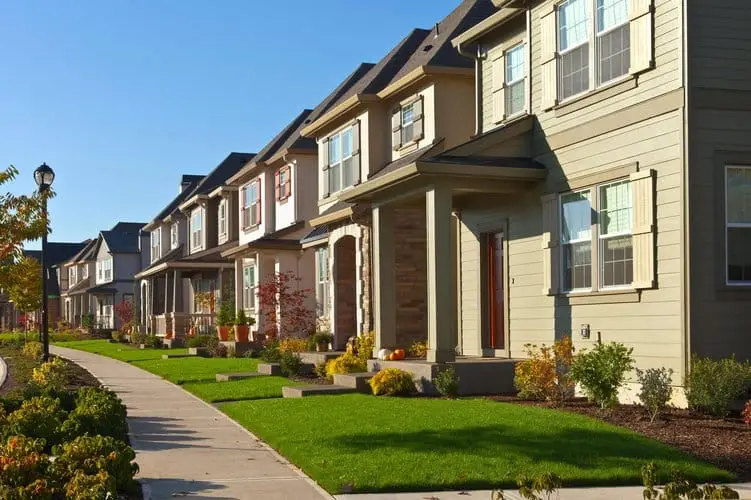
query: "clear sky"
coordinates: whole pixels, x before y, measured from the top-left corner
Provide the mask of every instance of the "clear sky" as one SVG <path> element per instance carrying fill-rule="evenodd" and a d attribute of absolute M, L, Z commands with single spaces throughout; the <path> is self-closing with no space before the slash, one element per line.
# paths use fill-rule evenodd
<path fill-rule="evenodd" d="M 231 152 L 256 152 L 304 108 L 312 108 L 361 62 L 376 62 L 414 27 L 430 28 L 453 9 L 461 0 L 299 0 L 277 1 L 243 0 L 0 0 L 0 168 L 13 164 L 20 170 L 20 178 L 9 186 L 14 193 L 33 191 L 33 170 L 45 161 L 57 172 L 53 187 L 58 195 L 50 204 L 54 241 L 81 241 L 120 221 L 147 222 L 176 195 L 181 174 L 206 174 Z M 26 246 L 38 249 L 38 241 Z"/>

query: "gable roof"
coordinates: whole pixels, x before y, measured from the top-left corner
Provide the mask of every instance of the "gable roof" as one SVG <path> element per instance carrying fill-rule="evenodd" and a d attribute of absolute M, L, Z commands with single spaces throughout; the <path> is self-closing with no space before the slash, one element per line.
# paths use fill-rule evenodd
<path fill-rule="evenodd" d="M 172 214 L 182 202 L 186 200 L 187 198 L 200 182 L 204 179 L 205 175 L 183 175 L 181 181 L 182 191 L 159 212 L 156 216 L 147 226 L 151 225 L 158 222 Z"/>
<path fill-rule="evenodd" d="M 110 231 L 101 231 L 100 235 L 106 244 L 111 254 L 120 253 L 140 253 L 139 239 L 141 230 L 145 225 L 145 223 L 119 222 Z M 97 252 L 99 246 L 97 244 Z"/>
<path fill-rule="evenodd" d="M 92 249 L 96 246 L 97 239 L 95 238 L 93 239 L 88 239 L 83 242 L 83 246 L 80 251 L 64 262 L 63 264 L 69 264 L 83 262 L 87 260 L 91 260 Z"/>
<path fill-rule="evenodd" d="M 353 89 L 356 84 L 361 81 L 366 74 L 376 65 L 372 63 L 362 63 L 351 73 L 325 98 L 316 106 L 308 117 L 305 124 L 312 123 L 337 104 L 345 100 L 356 93 Z"/>
<path fill-rule="evenodd" d="M 225 184 L 227 180 L 241 169 L 256 156 L 256 153 L 242 153 L 232 152 L 221 163 L 204 177 L 188 195 L 185 199 L 189 200 L 197 195 L 207 195 L 216 188 Z"/>
<path fill-rule="evenodd" d="M 76 243 L 62 242 L 47 242 L 46 263 L 47 267 L 52 267 L 60 264 L 70 259 L 84 248 L 87 242 Z M 23 255 L 33 258 L 41 262 L 41 250 L 23 250 Z"/>

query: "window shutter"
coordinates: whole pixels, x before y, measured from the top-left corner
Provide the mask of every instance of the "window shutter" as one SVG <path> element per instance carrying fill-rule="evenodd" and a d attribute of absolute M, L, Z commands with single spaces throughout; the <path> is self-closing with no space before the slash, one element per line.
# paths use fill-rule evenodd
<path fill-rule="evenodd" d="M 502 53 L 492 61 L 492 88 L 493 92 L 492 103 L 493 122 L 496 124 L 501 123 L 505 118 L 505 59 Z"/>
<path fill-rule="evenodd" d="M 654 288 L 655 282 L 655 170 L 645 170 L 630 175 L 632 198 L 632 221 L 633 243 L 634 289 Z"/>
<path fill-rule="evenodd" d="M 653 0 L 629 0 L 630 38 L 630 55 L 631 61 L 629 73 L 633 75 L 651 69 L 654 63 L 653 40 Z"/>
<path fill-rule="evenodd" d="M 422 139 L 424 136 L 424 129 L 423 96 L 419 96 L 417 100 L 414 103 L 413 111 L 414 113 L 413 127 L 414 131 L 414 138 L 416 141 Z"/>
<path fill-rule="evenodd" d="M 325 139 L 321 142 L 322 146 L 321 153 L 322 159 L 321 163 L 323 172 L 323 184 L 321 192 L 322 192 L 323 198 L 327 198 L 330 194 L 329 189 L 329 149 L 328 151 L 329 143 L 329 139 Z"/>
<path fill-rule="evenodd" d="M 275 196 L 276 200 L 280 200 L 282 197 L 281 188 L 280 183 L 281 169 L 280 169 L 275 172 L 274 176 L 275 190 Z"/>
<path fill-rule="evenodd" d="M 551 194 L 542 197 L 542 243 L 544 275 L 543 287 L 542 291 L 543 295 L 554 295 L 559 292 L 560 272 L 560 236 L 559 232 L 560 224 L 558 194 Z"/>
<path fill-rule="evenodd" d="M 256 216 L 255 220 L 256 224 L 261 224 L 261 213 L 262 215 L 261 209 L 263 196 L 262 196 L 260 179 L 255 181 L 257 188 L 257 198 L 256 203 L 254 208 Z"/>
<path fill-rule="evenodd" d="M 360 126 L 360 122 L 358 119 L 353 125 L 353 143 L 352 147 L 353 152 L 352 157 L 353 163 L 353 167 L 355 171 L 354 183 L 357 184 L 361 181 L 361 156 L 360 152 L 361 148 Z"/>
<path fill-rule="evenodd" d="M 291 196 L 292 188 L 292 168 L 289 166 L 287 166 L 287 181 L 284 194 L 285 197 L 289 197 Z"/>
<path fill-rule="evenodd" d="M 541 53 L 541 68 L 542 72 L 541 93 L 541 105 L 542 109 L 547 110 L 553 108 L 557 103 L 557 84 L 558 80 L 557 61 L 557 34 L 556 11 L 555 6 L 551 5 L 548 9 L 542 12 L 540 17 L 541 37 L 540 47 Z"/>
<path fill-rule="evenodd" d="M 392 114 L 392 146 L 393 150 L 398 150 L 401 146 L 401 107 L 396 107 Z"/>

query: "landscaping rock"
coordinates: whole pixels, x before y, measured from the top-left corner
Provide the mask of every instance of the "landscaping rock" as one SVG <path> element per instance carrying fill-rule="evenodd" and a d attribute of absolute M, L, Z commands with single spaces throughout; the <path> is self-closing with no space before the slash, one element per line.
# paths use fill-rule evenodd
<path fill-rule="evenodd" d="M 269 376 L 264 374 L 256 372 L 243 372 L 239 373 L 226 373 L 216 374 L 216 381 L 225 381 L 238 380 L 257 377 L 264 377 Z"/>
<path fill-rule="evenodd" d="M 331 395 L 353 393 L 357 392 L 354 388 L 335 385 L 318 385 L 300 386 L 293 386 L 283 387 L 282 392 L 284 398 L 298 398 L 319 395 Z"/>
<path fill-rule="evenodd" d="M 260 374 L 269 375 L 274 375 L 278 376 L 282 374 L 280 365 L 277 363 L 260 363 L 257 369 Z"/>

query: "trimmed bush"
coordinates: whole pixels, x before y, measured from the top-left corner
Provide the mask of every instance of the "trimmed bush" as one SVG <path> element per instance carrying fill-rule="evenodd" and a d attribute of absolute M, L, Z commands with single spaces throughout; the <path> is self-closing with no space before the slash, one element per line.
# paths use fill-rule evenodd
<path fill-rule="evenodd" d="M 369 382 L 374 395 L 397 396 L 404 396 L 415 392 L 416 390 L 412 374 L 400 369 L 394 368 L 387 368 L 378 372 Z"/>
<path fill-rule="evenodd" d="M 133 462 L 135 455 L 133 449 L 124 443 L 107 436 L 82 436 L 64 444 L 57 449 L 59 455 L 53 464 L 53 468 L 56 475 L 66 482 L 71 480 L 80 472 L 87 475 L 95 475 L 105 471 L 114 480 L 117 491 L 126 491 L 131 487 L 134 475 L 138 472 L 139 468 L 137 464 Z"/>
<path fill-rule="evenodd" d="M 75 409 L 70 413 L 60 429 L 61 433 L 69 440 L 83 435 L 95 435 L 108 436 L 123 441 L 127 441 L 126 407 L 114 392 L 101 388 L 84 388 L 78 391 L 75 400 Z"/>
<path fill-rule="evenodd" d="M 633 368 L 634 362 L 632 355 L 633 349 L 626 348 L 623 344 L 612 342 L 608 344 L 597 343 L 593 350 L 579 354 L 575 357 L 571 367 L 571 373 L 573 380 L 580 384 L 589 400 L 595 402 L 602 408 L 609 408 L 617 404 L 618 390 L 624 385 L 626 374 Z"/>
<path fill-rule="evenodd" d="M 638 395 L 642 405 L 649 411 L 650 417 L 650 421 L 654 421 L 660 412 L 664 411 L 670 400 L 672 393 L 672 378 L 673 370 L 664 368 L 657 369 L 654 368 L 643 371 L 638 369 L 636 371 L 639 383 L 641 384 L 641 389 Z"/>
<path fill-rule="evenodd" d="M 555 342 L 553 346 L 526 344 L 524 346 L 528 358 L 516 364 L 514 383 L 519 392 L 518 396 L 524 399 L 558 401 L 566 399 L 574 395 L 574 386 L 570 372 L 573 361 L 574 348 L 570 337 L 564 337 Z"/>
<path fill-rule="evenodd" d="M 260 354 L 260 358 L 264 361 L 268 363 L 279 363 L 281 359 L 280 343 L 276 338 L 267 340 L 262 349 Z"/>
<path fill-rule="evenodd" d="M 34 360 L 38 360 L 42 358 L 43 352 L 43 344 L 39 342 L 34 341 L 30 341 L 25 343 L 22 349 L 22 355 L 27 358 Z"/>
<path fill-rule="evenodd" d="M 281 353 L 280 364 L 280 368 L 283 375 L 287 377 L 293 376 L 299 374 L 302 366 L 302 360 L 299 354 L 295 352 L 285 352 L 287 351 Z"/>
<path fill-rule="evenodd" d="M 69 369 L 67 363 L 62 358 L 54 357 L 37 368 L 33 368 L 32 377 L 33 381 L 38 385 L 40 389 L 46 392 L 58 392 L 62 391 L 68 382 L 69 378 Z"/>
<path fill-rule="evenodd" d="M 414 342 L 408 349 L 408 356 L 415 358 L 426 358 L 428 349 L 427 342 L 419 340 Z"/>
<path fill-rule="evenodd" d="M 707 358 L 693 357 L 691 364 L 691 368 L 685 382 L 687 400 L 690 409 L 716 417 L 724 417 L 730 412 L 735 401 L 743 399 L 751 386 L 751 365 L 747 363 L 741 363 L 732 358 L 717 360 Z"/>
<path fill-rule="evenodd" d="M 441 395 L 452 399 L 458 396 L 460 380 L 453 365 L 447 365 L 439 370 L 433 382 L 436 388 Z"/>
<path fill-rule="evenodd" d="M 7 416 L 3 430 L 4 437 L 18 435 L 44 440 L 48 449 L 52 446 L 59 443 L 60 439 L 59 429 L 65 418 L 65 412 L 61 409 L 60 400 L 45 396 L 37 396 L 23 402 L 20 408 Z"/>
<path fill-rule="evenodd" d="M 104 471 L 91 475 L 78 471 L 65 486 L 66 499 L 71 500 L 96 500 L 110 498 L 117 498 L 117 491 L 114 479 L 108 473 Z"/>
<path fill-rule="evenodd" d="M 45 444 L 43 440 L 20 436 L 10 436 L 0 449 L 0 498 L 7 500 L 52 499 L 52 487 L 47 481 L 50 464 L 48 456 L 43 453 Z"/>
<path fill-rule="evenodd" d="M 374 355 L 373 352 L 375 344 L 375 335 L 373 331 L 362 334 L 355 339 L 355 343 L 357 350 L 357 355 L 363 362 L 366 367 L 368 359 L 373 359 Z"/>
<path fill-rule="evenodd" d="M 197 336 L 189 338 L 187 343 L 188 347 L 193 348 L 203 348 L 208 347 L 211 342 L 211 340 L 216 338 L 206 335 L 197 335 Z"/>
<path fill-rule="evenodd" d="M 282 340 L 279 344 L 278 349 L 282 354 L 287 353 L 297 353 L 304 352 L 308 351 L 308 340 L 299 338 L 289 338 Z"/>
<path fill-rule="evenodd" d="M 326 374 L 327 378 L 331 378 L 336 374 L 359 373 L 367 372 L 367 362 L 361 358 L 350 353 L 346 353 L 336 358 L 328 361 L 326 365 Z"/>

